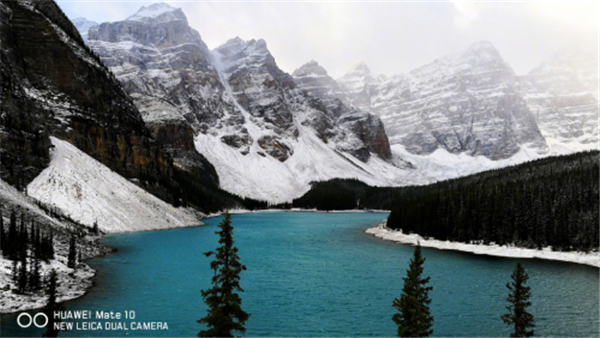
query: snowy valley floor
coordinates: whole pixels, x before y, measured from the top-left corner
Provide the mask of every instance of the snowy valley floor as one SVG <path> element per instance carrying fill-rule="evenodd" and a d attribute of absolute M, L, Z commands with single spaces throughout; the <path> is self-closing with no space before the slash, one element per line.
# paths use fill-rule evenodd
<path fill-rule="evenodd" d="M 405 234 L 400 231 L 392 230 L 386 227 L 385 222 L 377 226 L 367 229 L 365 233 L 373 235 L 381 239 L 406 244 L 416 245 L 418 241 L 422 247 L 434 248 L 441 250 L 452 250 L 477 254 L 501 257 L 516 258 L 535 258 L 583 264 L 600 268 L 600 252 L 587 253 L 579 252 L 559 252 L 551 251 L 549 247 L 541 250 L 521 248 L 512 246 L 487 245 L 471 244 L 462 243 L 429 239 L 425 239 L 417 234 Z"/>

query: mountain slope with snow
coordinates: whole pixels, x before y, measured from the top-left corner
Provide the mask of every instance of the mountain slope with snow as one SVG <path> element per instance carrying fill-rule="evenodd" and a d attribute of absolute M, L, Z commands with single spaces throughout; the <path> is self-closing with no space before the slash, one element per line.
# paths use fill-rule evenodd
<path fill-rule="evenodd" d="M 411 171 L 410 165 L 392 156 L 383 125 L 377 117 L 348 107 L 338 100 L 328 100 L 307 94 L 295 85 L 293 77 L 280 70 L 263 40 L 246 41 L 234 38 L 210 52 L 197 32 L 188 26 L 186 16 L 178 9 L 163 4 L 152 9 L 144 7 L 135 15 L 124 21 L 102 24 L 90 30 L 89 45 L 96 51 L 134 99 L 147 125 L 162 143 L 167 143 L 177 166 L 191 163 L 191 138 L 197 154 L 205 157 L 214 167 L 221 187 L 237 195 L 275 202 L 289 201 L 307 189 L 310 181 L 341 177 L 359 177 L 375 185 L 396 185 L 414 182 L 403 178 Z M 382 168 L 385 174 L 377 173 Z"/>
<path fill-rule="evenodd" d="M 598 149 L 598 78 L 597 74 L 598 58 L 595 52 L 587 53 L 580 49 L 573 50 L 561 52 L 520 78 L 523 95 L 530 109 L 534 114 L 542 132 L 554 148 L 566 148 L 572 151 L 588 149 Z"/>
<path fill-rule="evenodd" d="M 377 83 L 365 65 L 359 65 L 343 78 L 349 96 L 354 96 L 354 101 L 380 116 L 385 126 L 392 144 L 401 144 L 408 151 L 414 154 L 429 154 L 440 148 L 455 154 L 466 153 L 473 156 L 482 155 L 491 159 L 502 159 L 511 157 L 525 145 L 541 154 L 548 150 L 534 118 L 520 95 L 517 85 L 518 78 L 490 42 L 474 43 L 466 52 L 441 58 L 427 65 L 411 71 L 407 74 L 393 77 Z"/>
<path fill-rule="evenodd" d="M 28 185 L 27 190 L 30 196 L 48 205 L 56 207 L 76 221 L 90 227 L 96 222 L 100 230 L 110 233 L 161 229 L 199 225 L 201 224 L 193 213 L 180 209 L 175 208 L 150 194 L 79 150 L 69 143 L 52 137 L 53 150 L 51 164 L 37 178 Z"/>

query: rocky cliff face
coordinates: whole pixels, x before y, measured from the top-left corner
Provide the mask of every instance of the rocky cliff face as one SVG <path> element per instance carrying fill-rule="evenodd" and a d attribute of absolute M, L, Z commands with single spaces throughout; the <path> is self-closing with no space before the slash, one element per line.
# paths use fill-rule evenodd
<path fill-rule="evenodd" d="M 126 178 L 136 179 L 150 191 L 168 201 L 174 201 L 173 189 L 176 184 L 171 178 L 173 174 L 171 160 L 150 136 L 137 109 L 129 97 L 100 61 L 93 56 L 74 27 L 53 1 L 10 1 L 0 3 L 2 44 L 2 90 L 1 94 L 2 120 L 2 179 L 21 188 L 38 174 L 48 162 L 49 134 L 68 141 Z"/>
<path fill-rule="evenodd" d="M 205 156 L 214 166 L 219 175 L 221 186 L 242 196 L 251 196 L 274 201 L 288 200 L 307 190 L 309 181 L 338 177 L 365 177 L 378 184 L 389 184 L 390 179 L 371 173 L 373 168 L 366 169 L 355 163 L 370 163 L 373 153 L 384 159 L 391 159 L 391 154 L 383 126 L 376 117 L 348 108 L 338 100 L 320 98 L 298 88 L 292 76 L 280 70 L 263 40 L 246 41 L 234 38 L 210 52 L 197 32 L 189 27 L 185 15 L 179 10 L 164 4 L 156 4 L 141 10 L 125 21 L 101 24 L 90 30 L 88 43 L 100 56 L 134 100 L 152 134 L 168 146 L 168 150 L 178 165 L 189 169 L 200 166 L 203 162 L 194 160 L 190 148 Z M 331 156 L 329 161 L 315 161 L 310 152 L 320 152 L 320 156 Z M 280 178 L 271 179 L 272 174 Z"/>
<path fill-rule="evenodd" d="M 286 94 L 293 90 L 295 85 L 291 77 L 278 68 L 273 57 L 268 50 L 264 40 L 257 40 L 244 41 L 238 38 L 234 38 L 214 50 L 215 64 L 221 73 L 224 84 L 235 103 L 239 112 L 243 113 L 245 126 L 241 135 L 245 147 L 249 147 L 254 142 L 258 142 L 258 146 L 265 152 L 283 162 L 293 155 L 293 148 L 283 140 L 297 138 L 299 132 L 294 123 L 294 115 L 286 101 Z"/>
<path fill-rule="evenodd" d="M 593 53 L 586 53 L 581 50 L 574 49 L 556 55 L 520 78 L 523 95 L 528 106 L 535 116 L 542 132 L 545 136 L 560 142 L 577 144 L 584 148 L 597 146 L 598 138 L 598 100 L 597 55 Z"/>
<path fill-rule="evenodd" d="M 224 89 L 220 84 L 218 75 L 210 64 L 211 55 L 197 32 L 189 28 L 185 15 L 179 10 L 165 10 L 169 5 L 157 4 L 143 9 L 128 20 L 98 25 L 89 31 L 89 43 L 120 81 L 139 109 L 146 125 L 157 140 L 165 145 L 177 166 L 206 177 L 218 185 L 218 177 L 212 165 L 202 156 L 195 151 L 193 136 L 195 130 L 207 131 L 215 126 L 223 115 L 221 108 Z M 150 15 L 145 17 L 140 14 Z"/>
<path fill-rule="evenodd" d="M 406 74 L 379 81 L 370 75 L 367 68 L 360 65 L 344 78 L 348 95 L 356 105 L 369 109 L 381 117 L 392 144 L 401 144 L 408 151 L 415 154 L 428 154 L 440 148 L 454 154 L 465 153 L 473 156 L 480 155 L 493 159 L 508 158 L 518 152 L 521 146 L 527 146 L 540 153 L 547 151 L 547 147 L 534 118 L 520 94 L 518 86 L 518 79 L 493 46 L 488 41 L 473 44 L 466 52 L 442 58 Z"/>
<path fill-rule="evenodd" d="M 353 107 L 349 97 L 352 97 L 352 92 L 347 94 L 337 82 L 329 76 L 326 70 L 315 61 L 310 61 L 292 73 L 298 88 L 305 90 L 310 95 L 315 96 L 320 98 L 335 111 L 336 124 L 343 125 L 354 133 L 367 147 L 355 155 L 360 158 L 366 156 L 367 160 L 370 152 L 375 153 L 384 159 L 391 159 L 392 157 L 388 138 L 383 124 L 380 118 L 374 115 L 360 109 Z"/>

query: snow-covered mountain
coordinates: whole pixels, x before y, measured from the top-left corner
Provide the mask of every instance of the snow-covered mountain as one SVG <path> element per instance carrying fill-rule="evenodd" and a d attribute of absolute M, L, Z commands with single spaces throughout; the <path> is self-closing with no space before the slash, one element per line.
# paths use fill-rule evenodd
<path fill-rule="evenodd" d="M 415 154 L 429 154 L 440 148 L 455 154 L 466 153 L 473 156 L 482 155 L 491 159 L 510 158 L 524 146 L 543 154 L 548 149 L 534 118 L 520 94 L 517 77 L 490 42 L 474 43 L 466 52 L 441 58 L 406 74 L 384 79 L 372 76 L 365 64 L 358 64 L 347 74 L 338 80 L 353 104 L 378 114 L 383 121 L 391 143 L 401 145 L 409 152 Z"/>
<path fill-rule="evenodd" d="M 80 33 L 84 41 L 87 41 L 89 29 L 98 25 L 98 23 L 94 21 L 89 20 L 85 18 L 76 18 L 72 20 L 72 22 Z"/>
<path fill-rule="evenodd" d="M 127 20 L 102 24 L 90 30 L 88 43 L 99 55 L 134 99 L 146 123 L 161 142 L 170 145 L 171 153 L 178 165 L 194 165 L 189 143 L 192 136 L 196 151 L 214 165 L 222 188 L 236 194 L 276 202 L 288 201 L 308 190 L 311 181 L 335 178 L 358 178 L 374 185 L 407 184 L 415 180 L 405 178 L 411 170 L 408 164 L 392 156 L 383 125 L 376 116 L 346 106 L 338 99 L 326 99 L 311 95 L 297 87 L 293 77 L 279 69 L 264 40 L 244 40 L 234 38 L 210 52 L 197 32 L 190 28 L 182 11 L 164 3 L 141 9 Z M 172 136 L 173 129 L 185 137 Z"/>
<path fill-rule="evenodd" d="M 596 52 L 586 52 L 580 49 L 573 49 L 561 52 L 520 78 L 522 91 L 528 106 L 535 116 L 543 135 L 556 147 L 565 147 L 572 151 L 586 149 L 596 149 L 598 145 L 598 75 L 597 71 L 598 61 Z"/>
<path fill-rule="evenodd" d="M 478 42 L 462 53 L 444 57 L 408 73 L 389 77 L 373 75 L 362 61 L 336 82 L 316 61 L 311 61 L 290 75 L 279 69 L 264 40 L 232 39 L 211 51 L 202 40 L 199 33 L 190 27 L 183 12 L 167 4 L 155 4 L 141 9 L 126 20 L 101 24 L 90 29 L 88 43 L 117 78 L 134 101 L 152 135 L 164 144 L 178 167 L 207 176 L 211 171 L 221 187 L 235 194 L 276 202 L 286 201 L 305 193 L 311 181 L 351 177 L 376 185 L 421 184 L 540 157 L 551 153 L 521 88 L 519 79 L 490 42 Z"/>
<path fill-rule="evenodd" d="M 347 101 L 345 92 L 335 79 L 329 76 L 326 70 L 315 61 L 311 60 L 296 70 L 292 74 L 294 80 L 298 87 L 305 90 L 310 95 L 325 98 L 338 98 L 347 103 Z"/>
<path fill-rule="evenodd" d="M 65 140 L 126 179 L 136 183 L 148 192 L 169 203 L 186 203 L 182 185 L 186 178 L 176 177 L 172 160 L 166 153 L 163 146 L 151 137 L 139 111 L 123 88 L 106 67 L 90 50 L 75 27 L 53 1 L 31 0 L 20 0 L 0 3 L 0 38 L 2 42 L 0 69 L 0 109 L 2 117 L 0 123 L 0 155 L 0 178 L 20 191 L 25 191 L 27 185 L 36 179 L 50 164 L 51 136 Z M 37 191 L 47 190 L 48 194 L 45 199 L 49 204 L 57 190 L 51 187 L 51 182 L 46 181 L 35 187 Z M 100 184 L 90 187 L 82 198 L 88 199 L 95 195 L 92 188 L 101 189 Z M 70 216 L 74 211 L 66 207 L 60 213 Z M 157 212 L 168 204 L 157 205 Z M 79 177 L 75 171 L 73 177 Z M 86 220 L 86 226 L 92 224 Z"/>

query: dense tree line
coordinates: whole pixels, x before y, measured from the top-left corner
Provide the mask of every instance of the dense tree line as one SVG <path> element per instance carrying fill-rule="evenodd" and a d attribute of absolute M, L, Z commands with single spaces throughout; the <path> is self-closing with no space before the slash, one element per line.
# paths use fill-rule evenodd
<path fill-rule="evenodd" d="M 466 242 L 479 241 L 485 243 L 494 242 L 501 245 L 511 243 L 532 248 L 550 246 L 555 250 L 580 250 L 587 251 L 598 247 L 599 201 L 599 152 L 586 152 L 571 155 L 544 159 L 511 167 L 413 189 L 411 193 L 399 194 L 396 204 L 388 218 L 388 227 L 439 239 Z"/>
<path fill-rule="evenodd" d="M 379 187 L 372 187 L 356 179 L 335 179 L 323 182 L 314 182 L 310 190 L 306 194 L 289 204 L 284 204 L 275 206 L 279 208 L 296 208 L 326 210 L 328 211 L 335 210 L 368 209 L 379 209 L 390 210 L 395 204 L 398 194 L 402 193 L 403 188 Z"/>
<path fill-rule="evenodd" d="M 463 242 L 480 241 L 485 243 L 494 242 L 501 244 L 513 243 L 521 246 L 536 247 L 552 246 L 556 250 L 587 250 L 598 248 L 599 200 L 599 151 L 593 151 L 536 160 L 515 166 L 490 171 L 424 186 L 415 186 L 396 188 L 371 187 L 357 180 L 336 180 L 314 183 L 310 191 L 290 204 L 279 206 L 325 210 L 362 209 L 383 209 L 392 211 L 388 220 L 389 227 L 443 240 L 450 240 Z"/>
<path fill-rule="evenodd" d="M 26 219 L 23 212 L 18 216 L 14 210 L 10 212 L 9 217 L 8 227 L 4 227 L 4 218 L 0 209 L 0 245 L 3 257 L 13 261 L 13 265 L 12 272 L 17 292 L 22 293 L 39 290 L 43 287 L 41 272 L 41 261 L 49 262 L 54 257 L 53 236 L 52 232 L 42 233 L 39 227 L 32 221 Z"/>
<path fill-rule="evenodd" d="M 206 180 L 202 180 L 198 175 L 174 167 L 173 175 L 174 179 L 179 185 L 179 189 L 174 192 L 175 200 L 174 206 L 192 207 L 193 206 L 206 213 L 211 213 L 220 211 L 226 209 L 245 208 L 249 210 L 263 209 L 269 206 L 267 202 L 240 197 L 220 189 L 217 185 Z"/>

